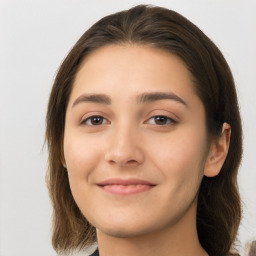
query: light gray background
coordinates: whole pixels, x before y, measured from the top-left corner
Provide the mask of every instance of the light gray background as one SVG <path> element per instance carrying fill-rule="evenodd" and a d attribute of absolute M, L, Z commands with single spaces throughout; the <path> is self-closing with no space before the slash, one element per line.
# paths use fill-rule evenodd
<path fill-rule="evenodd" d="M 236 81 L 243 120 L 244 134 L 244 157 L 239 177 L 240 190 L 244 204 L 244 213 L 239 234 L 242 255 L 245 242 L 256 238 L 256 169 L 255 165 L 256 153 L 256 100 L 256 2 L 247 0 L 167 0 L 132 1 L 96 0 L 92 1 L 80 0 L 43 0 L 39 1 L 9 0 L 0 0 L 0 152 L 0 256 L 47 256 L 56 255 L 51 247 L 50 236 L 51 207 L 45 182 L 47 155 L 46 150 L 42 151 L 44 140 L 45 122 L 45 115 L 48 98 L 55 73 L 61 62 L 72 46 L 87 28 L 103 16 L 142 3 L 148 3 L 155 4 L 173 9 L 184 15 L 197 25 L 219 46 L 230 65 Z"/>

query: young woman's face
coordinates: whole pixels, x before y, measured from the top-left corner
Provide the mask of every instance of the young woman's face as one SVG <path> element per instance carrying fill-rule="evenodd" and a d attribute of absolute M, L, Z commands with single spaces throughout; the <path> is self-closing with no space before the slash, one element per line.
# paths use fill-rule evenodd
<path fill-rule="evenodd" d="M 203 105 L 194 91 L 191 76 L 184 63 L 176 56 L 161 50 L 145 46 L 131 45 L 110 45 L 99 49 L 87 57 L 77 74 L 67 108 L 64 141 L 64 155 L 68 173 L 70 185 L 74 199 L 88 221 L 100 231 L 112 236 L 127 237 L 155 233 L 165 229 L 172 229 L 183 222 L 186 226 L 195 224 L 197 194 L 204 172 L 204 165 L 208 150 L 205 114 Z"/>

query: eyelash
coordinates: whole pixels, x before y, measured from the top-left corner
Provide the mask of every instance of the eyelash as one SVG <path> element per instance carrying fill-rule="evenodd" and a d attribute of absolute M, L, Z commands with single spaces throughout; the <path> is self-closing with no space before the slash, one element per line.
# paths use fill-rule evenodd
<path fill-rule="evenodd" d="M 161 115 L 155 115 L 157 116 L 153 116 L 146 121 L 146 123 L 153 124 L 151 125 L 164 126 L 174 124 L 175 124 L 178 122 L 173 119 L 167 116 Z M 98 126 L 103 125 L 108 123 L 107 119 L 99 115 L 93 115 L 95 116 L 91 116 L 82 121 L 81 124 L 85 125 L 94 126 Z M 166 122 L 163 124 L 157 124 L 157 118 L 160 122 L 164 120 Z M 97 123 L 99 121 L 101 122 L 98 124 L 92 124 L 93 120 L 93 118 L 95 122 L 97 119 Z M 151 123 L 150 120 L 154 120 L 154 123 Z"/>
<path fill-rule="evenodd" d="M 154 121 L 153 125 L 155 124 L 159 126 L 162 126 L 169 125 L 177 123 L 178 122 L 173 119 L 167 116 L 163 115 L 157 115 L 155 116 L 154 116 L 149 119 L 148 119 L 147 123 L 149 123 L 151 122 L 149 121 L 153 119 Z M 156 124 L 156 119 L 158 118 L 159 120 L 157 121 L 161 120 L 161 119 L 166 121 L 166 123 L 162 124 Z"/>
<path fill-rule="evenodd" d="M 94 126 L 99 126 L 107 123 L 107 119 L 106 119 L 103 117 L 99 115 L 95 115 L 91 116 L 82 121 L 81 124 L 85 125 Z M 93 125 L 95 124 L 92 124 L 93 117 L 95 119 L 97 118 L 102 120 L 103 122 L 104 123 L 97 124 Z M 90 124 L 87 123 L 89 120 Z"/>

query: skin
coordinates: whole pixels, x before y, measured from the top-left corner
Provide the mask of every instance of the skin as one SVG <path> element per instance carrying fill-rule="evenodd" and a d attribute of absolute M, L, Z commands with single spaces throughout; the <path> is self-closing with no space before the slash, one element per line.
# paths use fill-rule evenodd
<path fill-rule="evenodd" d="M 118 256 L 122 250 L 122 256 L 135 255 L 182 256 L 207 255 L 198 240 L 196 225 L 196 210 L 198 189 L 204 175 L 212 177 L 218 174 L 227 154 L 231 127 L 225 123 L 223 127 L 223 134 L 209 144 L 207 138 L 205 111 L 201 101 L 195 93 L 190 73 L 181 59 L 165 51 L 140 45 L 110 45 L 98 49 L 86 58 L 77 74 L 67 108 L 64 138 L 64 155 L 72 194 L 78 206 L 88 221 L 96 227 L 100 256 Z M 139 179 L 151 184 L 145 191 L 132 193 L 134 187 L 113 185 L 109 192 L 106 186 L 99 186 L 100 183 L 113 178 L 124 180 Z M 158 99 L 143 101 L 141 95 L 155 92 L 176 95 L 181 101 L 176 98 Z M 87 97 L 92 94 L 104 94 L 103 99 L 98 97 Z"/>

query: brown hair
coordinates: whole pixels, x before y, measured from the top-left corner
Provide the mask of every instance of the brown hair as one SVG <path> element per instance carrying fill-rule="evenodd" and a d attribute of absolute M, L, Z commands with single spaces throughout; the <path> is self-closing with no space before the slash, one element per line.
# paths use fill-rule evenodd
<path fill-rule="evenodd" d="M 89 30 L 85 32 L 72 49 L 62 64 L 55 79 L 49 101 L 47 116 L 46 140 L 49 148 L 49 169 L 47 179 L 50 194 L 54 210 L 52 243 L 56 251 L 65 251 L 83 247 L 96 241 L 95 228 L 90 225 L 80 211 L 75 202 L 71 193 L 67 174 L 63 165 L 63 141 L 66 109 L 75 76 L 83 59 L 92 52 L 103 46 L 110 44 L 141 44 L 166 50 L 180 57 L 186 64 L 193 77 L 196 92 L 202 101 L 206 111 L 208 132 L 210 136 L 219 136 L 223 122 L 229 123 L 232 128 L 232 133 L 229 152 L 225 162 L 219 175 L 212 178 L 204 177 L 199 191 L 197 215 L 197 226 L 200 243 L 209 254 L 217 256 L 231 254 L 230 249 L 236 237 L 241 215 L 241 207 L 237 184 L 237 175 L 242 153 L 242 134 L 241 123 L 235 87 L 232 75 L 228 65 L 220 51 L 210 39 L 196 26 L 178 13 L 164 8 L 140 5 L 125 11 L 107 16 L 95 23 Z"/>

